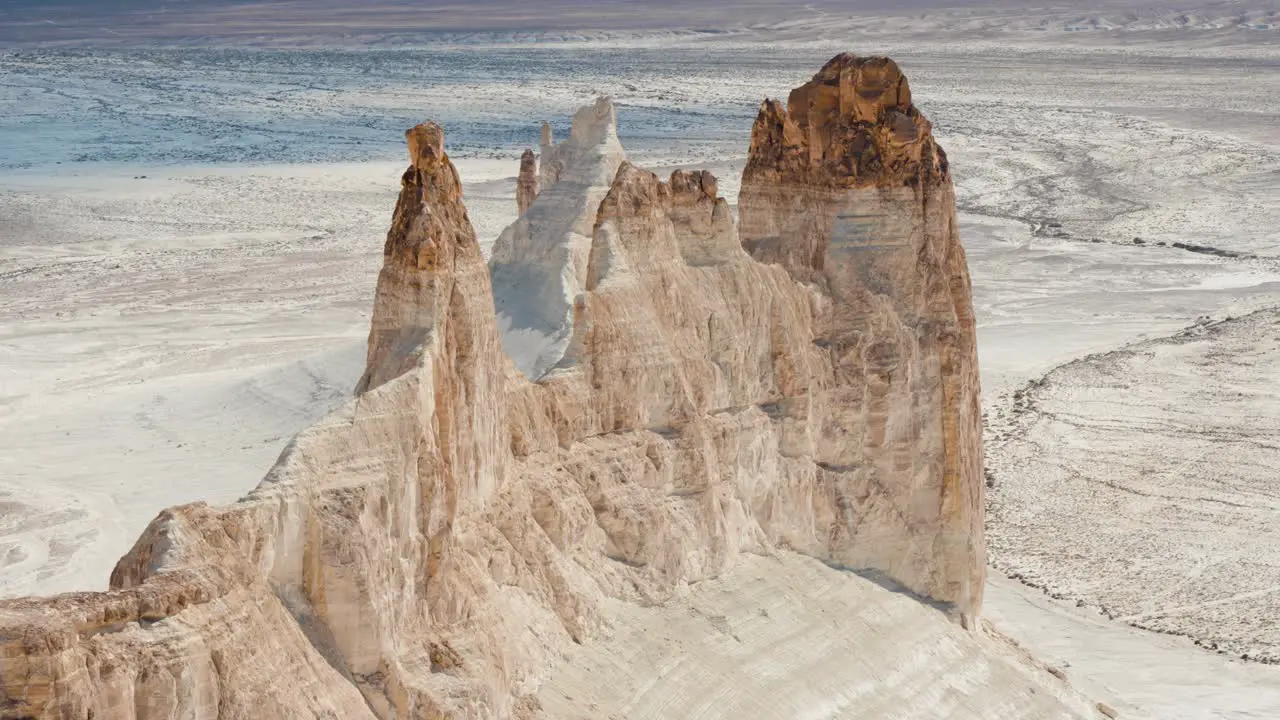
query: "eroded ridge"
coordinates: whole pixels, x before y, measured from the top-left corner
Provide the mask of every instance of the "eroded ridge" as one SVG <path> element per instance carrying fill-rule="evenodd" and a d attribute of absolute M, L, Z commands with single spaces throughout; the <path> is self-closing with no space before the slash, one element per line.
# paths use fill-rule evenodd
<path fill-rule="evenodd" d="M 425 124 L 407 132 L 410 160 L 384 251 L 363 377 L 351 405 L 298 436 L 256 491 L 231 507 L 181 506 L 159 516 L 114 570 L 110 591 L 0 603 L 0 718 L 539 717 L 538 691 L 558 659 L 577 644 L 605 641 L 616 601 L 663 604 L 693 582 L 731 576 L 743 555 L 795 551 L 904 586 L 974 625 L 982 579 L 980 444 L 972 317 L 949 180 L 939 153 L 909 146 L 932 141 L 925 121 L 904 102 L 905 82 L 890 61 L 839 57 L 798 93 L 810 109 L 802 145 L 769 145 L 801 126 L 770 104 L 761 113 L 744 182 L 742 239 L 710 173 L 678 171 L 665 180 L 623 161 L 607 100 L 582 110 L 567 145 L 544 144 L 537 195 L 495 248 L 491 282 L 439 126 Z M 904 156 L 921 158 L 918 172 L 847 176 L 792 163 L 800 147 L 823 168 L 866 168 L 866 145 L 837 143 L 813 123 L 867 123 L 874 136 L 901 115 L 925 130 L 902 143 Z M 509 358 L 517 303 L 554 327 L 530 367 Z M 885 219 L 872 234 L 886 248 L 844 253 L 840 214 L 866 202 Z M 949 661 L 933 665 L 946 692 L 982 692 L 973 676 L 948 673 Z M 826 106 L 849 91 L 856 115 Z M 756 232 L 761 226 L 785 228 L 770 245 Z M 883 85 L 897 76 L 891 107 Z M 782 135 L 761 131 L 778 118 Z"/>

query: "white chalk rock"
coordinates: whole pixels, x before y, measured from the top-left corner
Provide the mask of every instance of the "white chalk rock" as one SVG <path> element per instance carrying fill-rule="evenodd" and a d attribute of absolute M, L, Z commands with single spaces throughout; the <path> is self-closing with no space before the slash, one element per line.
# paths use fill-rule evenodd
<path fill-rule="evenodd" d="M 535 380 L 560 361 L 572 334 L 573 301 L 584 288 L 586 267 L 597 210 L 626 155 L 616 133 L 616 112 L 610 99 L 602 98 L 575 113 L 569 139 L 554 145 L 549 125 L 543 127 L 537 194 L 517 221 L 503 231 L 494 246 L 489 263 L 503 348 L 525 375 Z"/>

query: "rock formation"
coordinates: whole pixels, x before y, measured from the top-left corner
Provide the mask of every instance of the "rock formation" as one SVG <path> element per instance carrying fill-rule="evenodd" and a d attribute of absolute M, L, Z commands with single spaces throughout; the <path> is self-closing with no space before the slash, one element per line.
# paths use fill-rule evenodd
<path fill-rule="evenodd" d="M 535 380 L 561 359 L 571 333 L 574 300 L 582 291 L 597 209 L 625 156 L 616 134 L 616 112 L 610 100 L 603 98 L 575 113 L 569 139 L 554 145 L 550 125 L 543 124 L 537 196 L 517 221 L 503 231 L 493 246 L 490 267 L 495 293 L 494 299 L 504 348 L 525 375 Z"/>
<path fill-rule="evenodd" d="M 527 150 L 521 155 L 519 174 L 517 180 L 516 195 L 518 215 L 524 215 L 538 194 L 537 160 L 532 150 Z"/>
<path fill-rule="evenodd" d="M 967 267 L 957 231 L 954 195 L 945 154 L 934 140 L 929 122 L 912 104 L 907 80 L 893 60 L 841 54 L 827 63 L 811 81 L 792 91 L 785 109 L 776 101 L 765 101 L 752 130 L 751 150 L 743 174 L 739 206 L 743 246 L 757 259 L 782 265 L 798 281 L 817 287 L 825 298 L 815 322 L 814 341 L 831 365 L 831 383 L 814 390 L 808 403 L 793 407 L 789 417 L 809 428 L 807 441 L 840 515 L 833 529 L 831 560 L 858 567 L 876 567 L 923 595 L 955 604 L 966 614 L 977 613 L 985 580 L 981 423 L 975 328 Z"/>
<path fill-rule="evenodd" d="M 538 688 L 567 649 L 606 635 L 609 602 L 663 603 L 691 583 L 729 574 L 742 555 L 795 551 L 906 586 L 972 626 L 982 596 L 981 461 L 973 319 L 945 161 L 892 62 L 840 56 L 792 96 L 789 110 L 767 101 L 756 123 L 741 196 L 743 241 L 710 173 L 679 171 L 665 181 L 624 161 L 607 99 L 578 112 L 569 140 L 556 146 L 544 129 L 539 193 L 518 221 L 502 233 L 486 269 L 439 126 L 427 124 L 407 132 L 410 157 L 384 251 L 363 378 L 351 405 L 297 437 L 257 490 L 231 507 L 182 506 L 162 513 L 115 568 L 110 591 L 0 603 L 0 718 L 467 718 L 540 716 Z M 970 679 L 946 679 L 949 692 L 974 692 Z"/>
<path fill-rule="evenodd" d="M 554 134 L 550 123 L 544 121 L 540 131 L 539 155 L 540 161 L 538 172 L 539 184 L 541 188 L 546 188 L 551 186 L 559 179 L 559 175 L 563 168 L 563 162 L 558 156 L 557 147 L 554 141 Z M 578 113 L 583 114 L 587 108 L 582 108 Z"/>

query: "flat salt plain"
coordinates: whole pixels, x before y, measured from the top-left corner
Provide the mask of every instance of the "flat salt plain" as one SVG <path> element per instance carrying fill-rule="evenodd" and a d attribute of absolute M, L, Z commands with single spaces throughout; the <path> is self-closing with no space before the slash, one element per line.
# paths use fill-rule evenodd
<path fill-rule="evenodd" d="M 1258 428 L 1276 428 L 1276 329 L 1265 313 L 1162 341 L 1190 326 L 1280 305 L 1280 41 L 1273 5 L 1241 3 L 1198 11 L 1033 14 L 965 9 L 851 17 L 818 7 L 801 18 L 727 32 L 625 32 L 464 35 L 417 46 L 379 34 L 345 40 L 359 49 L 315 49 L 325 37 L 281 47 L 130 49 L 22 48 L 0 54 L 0 597 L 104 587 L 110 567 L 159 509 L 182 501 L 232 501 L 256 483 L 290 436 L 345 400 L 359 372 L 381 245 L 403 164 L 402 129 L 429 117 L 445 124 L 478 233 L 488 243 L 513 216 L 516 158 L 546 117 L 563 136 L 571 110 L 603 91 L 618 100 L 622 142 L 643 166 L 712 168 L 732 202 L 758 101 L 784 95 L 835 52 L 888 53 L 900 61 L 951 160 L 973 275 L 987 408 L 993 562 L 1063 599 L 997 577 L 986 610 L 1002 629 L 1128 718 L 1255 718 L 1280 716 L 1280 668 L 1232 658 L 1275 658 L 1277 605 L 1275 450 Z M 1229 649 L 1231 658 L 1196 648 L 1190 639 L 1131 629 L 1126 621 Z M 1174 499 L 1134 501 L 1154 484 Z"/>

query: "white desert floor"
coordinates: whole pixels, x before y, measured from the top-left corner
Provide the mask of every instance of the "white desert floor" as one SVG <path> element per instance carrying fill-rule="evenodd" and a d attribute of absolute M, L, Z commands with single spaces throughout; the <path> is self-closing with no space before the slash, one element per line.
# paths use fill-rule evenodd
<path fill-rule="evenodd" d="M 605 606 L 610 636 L 572 648 L 539 694 L 539 702 L 550 717 L 586 720 L 604 715 L 598 708 L 618 708 L 622 717 L 638 720 L 665 720 L 669 718 L 789 720 L 919 719 L 986 720 L 993 718 L 1058 718 L 1099 716 L 1094 706 L 1000 635 L 961 632 L 941 613 L 921 613 L 918 601 L 847 573 L 832 570 L 818 561 L 784 552 L 772 557 L 748 556 L 723 577 L 695 584 L 659 608 L 614 601 Z"/>
<path fill-rule="evenodd" d="M 888 50 L 900 59 L 953 164 L 977 306 L 992 482 L 992 561 L 1064 599 L 993 574 L 985 613 L 1004 632 L 1126 718 L 1280 718 L 1280 666 L 1246 662 L 1194 646 L 1191 638 L 1223 637 L 1222 648 L 1274 657 L 1280 631 L 1260 621 L 1229 626 L 1231 619 L 1276 614 L 1275 512 L 1277 333 L 1237 324 L 1198 345 L 1158 341 L 1187 327 L 1280 304 L 1280 51 L 1255 42 L 1224 46 L 1203 35 L 1143 35 L 1126 50 L 1068 43 L 1049 51 L 984 35 L 950 35 L 931 47 L 879 26 L 851 49 Z M 429 113 L 455 128 L 472 120 L 501 138 L 526 121 L 529 132 L 488 153 L 489 135 L 459 129 L 467 205 L 481 239 L 490 242 L 514 215 L 515 152 L 545 113 L 560 119 L 597 89 L 619 97 L 622 138 L 642 165 L 709 167 L 732 200 L 758 94 L 782 94 L 842 46 L 813 39 L 813 23 L 773 29 L 787 44 L 653 50 L 635 67 L 615 48 L 602 61 L 546 59 L 549 76 L 512 82 L 469 79 L 412 87 L 376 82 L 367 90 L 298 89 L 315 121 L 336 128 L 277 165 L 214 161 L 179 144 L 156 156 L 128 130 L 154 121 L 153 109 L 201 103 L 210 90 L 190 82 L 166 105 L 164 83 L 149 79 L 108 98 L 110 133 L 93 135 L 64 115 L 10 114 L 0 129 L 26 133 L 0 183 L 0 597 L 105 587 L 109 569 L 158 510 L 187 501 L 229 502 L 254 486 L 291 436 L 346 399 L 359 373 L 381 246 L 403 167 L 395 148 L 366 152 L 378 162 L 346 162 L 361 153 L 361 120 L 342 113 L 349 103 L 400 121 Z M 85 57 L 59 68 L 70 86 L 116 87 L 109 73 Z M 0 98 L 26 109 L 44 79 L 15 74 L 0 77 Z M 114 162 L 41 165 L 39 140 L 63 155 L 86 145 Z M 1194 488 L 1192 500 L 1133 504 L 1131 489 Z M 1244 517 L 1240 537 L 1213 533 L 1226 501 L 1250 506 Z M 1224 439 L 1183 442 L 1200 410 Z M 210 80 L 212 111 L 245 88 Z M 1098 379 L 1118 371 L 1142 391 L 1123 394 Z M 302 164 L 327 141 L 343 145 L 343 154 Z M 271 128 L 256 124 L 251 131 L 271 158 Z M 1192 397 L 1186 384 L 1218 382 Z M 622 625 L 637 629 L 654 620 L 636 616 Z M 1132 628 L 1126 621 L 1189 637 Z"/>
<path fill-rule="evenodd" d="M 1232 655 L 1280 665 L 1280 559 L 1274 551 L 1280 538 L 1280 409 L 1276 409 L 1280 372 L 1280 309 L 1269 309 L 1227 321 L 1197 325 L 1172 337 L 1142 342 L 1063 365 L 1019 393 L 1004 427 L 990 438 L 988 540 L 997 569 L 1123 622 L 1194 638 L 1200 645 Z"/>

